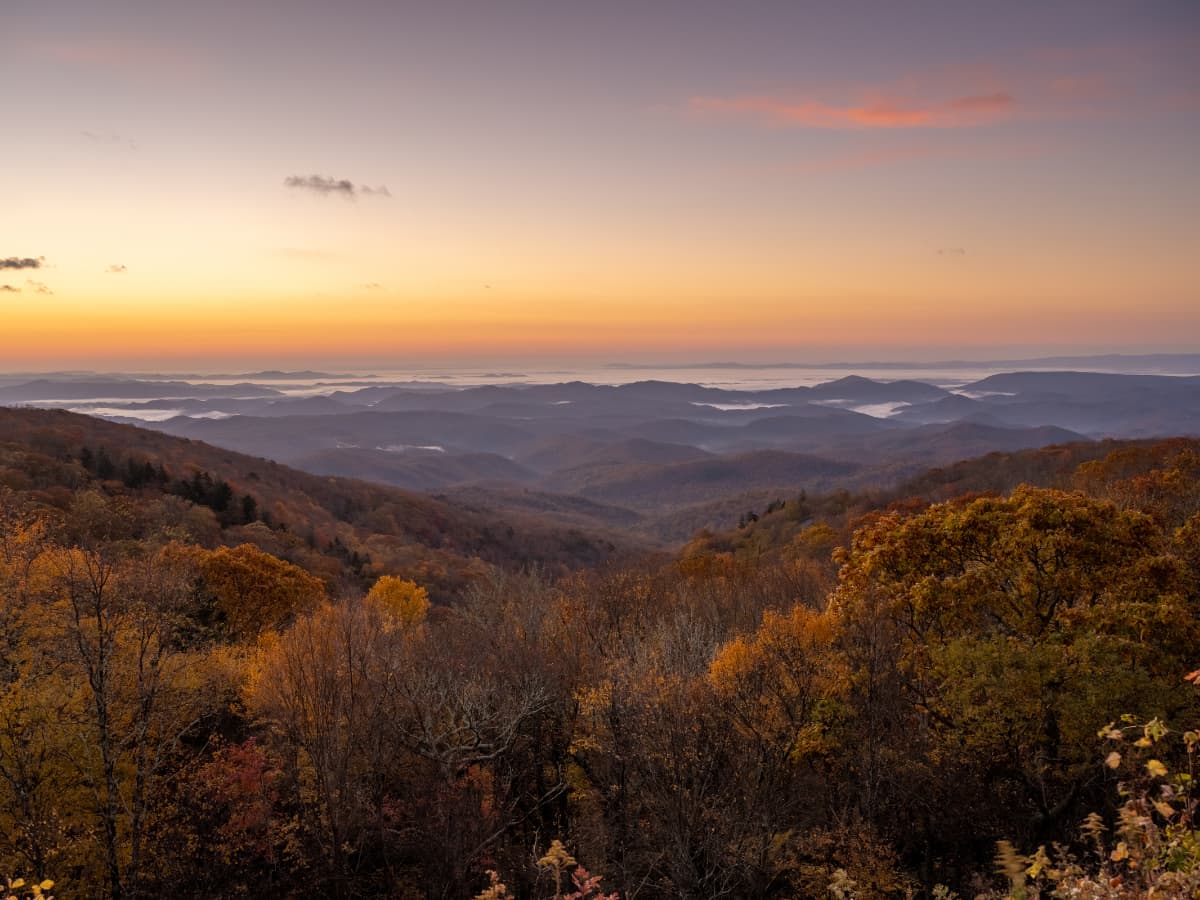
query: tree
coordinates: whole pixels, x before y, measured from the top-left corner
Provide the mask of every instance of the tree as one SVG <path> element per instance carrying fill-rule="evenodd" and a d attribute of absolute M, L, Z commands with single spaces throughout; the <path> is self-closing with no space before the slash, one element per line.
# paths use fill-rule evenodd
<path fill-rule="evenodd" d="M 246 494 L 241 499 L 241 517 L 244 524 L 252 523 L 258 519 L 258 506 L 257 502 L 253 496 Z"/>
<path fill-rule="evenodd" d="M 57 773 L 56 791 L 71 798 L 75 816 L 85 811 L 94 817 L 103 850 L 103 871 L 111 897 L 136 896 L 144 882 L 148 825 L 161 798 L 160 779 L 183 751 L 183 738 L 228 695 L 228 672 L 221 657 L 193 651 L 181 637 L 187 633 L 194 575 L 185 558 L 164 550 L 131 557 L 112 556 L 96 550 L 52 547 L 36 559 L 30 578 L 36 603 L 29 606 L 41 638 L 33 656 L 53 660 L 53 667 L 27 686 L 27 696 L 50 704 L 57 721 L 49 738 L 55 742 L 55 755 L 70 761 L 69 768 Z"/>
<path fill-rule="evenodd" d="M 395 716 L 395 675 L 406 637 L 387 608 L 376 602 L 350 601 L 338 604 L 326 602 L 310 613 L 299 617 L 287 630 L 267 642 L 249 691 L 251 704 L 287 740 L 304 753 L 301 765 L 315 785 L 319 844 L 333 870 L 335 890 L 340 893 L 351 855 L 365 851 L 364 842 L 373 838 L 388 873 L 386 831 L 388 794 L 402 760 L 392 739 Z"/>
<path fill-rule="evenodd" d="M 837 707 L 847 687 L 844 663 L 833 652 L 831 624 L 827 616 L 798 605 L 787 615 L 766 611 L 761 628 L 751 639 L 738 637 L 723 646 L 709 668 L 709 678 L 720 702 L 738 728 L 760 745 L 762 751 L 791 764 L 833 751 L 830 730 L 838 714 Z"/>
<path fill-rule="evenodd" d="M 325 599 L 325 590 L 322 583 L 304 570 L 263 551 L 251 544 L 243 544 L 234 548 L 223 547 L 211 552 L 202 553 L 199 566 L 204 583 L 215 597 L 218 609 L 230 634 L 235 637 L 250 637 L 283 624 L 298 613 L 313 609 Z"/>
<path fill-rule="evenodd" d="M 430 606 L 427 591 L 412 581 L 404 580 L 397 577 L 385 575 L 379 578 L 367 594 L 367 601 L 378 605 L 399 621 L 403 627 L 411 629 L 423 623 Z"/>
<path fill-rule="evenodd" d="M 879 812 L 878 798 L 897 791 L 921 825 L 907 828 L 908 839 L 953 841 L 955 834 L 1009 836 L 1019 832 L 1041 840 L 1064 837 L 1064 821 L 1095 779 L 1092 743 L 1097 720 L 1127 712 L 1181 714 L 1187 701 L 1176 685 L 1200 632 L 1200 624 L 1187 597 L 1187 567 L 1171 554 L 1163 533 L 1149 516 L 1076 493 L 1020 488 L 1009 498 L 980 498 L 936 505 L 924 511 L 876 514 L 856 534 L 830 605 L 850 669 L 865 754 L 859 760 L 868 814 Z M 976 808 L 987 811 L 994 822 L 951 818 Z"/>

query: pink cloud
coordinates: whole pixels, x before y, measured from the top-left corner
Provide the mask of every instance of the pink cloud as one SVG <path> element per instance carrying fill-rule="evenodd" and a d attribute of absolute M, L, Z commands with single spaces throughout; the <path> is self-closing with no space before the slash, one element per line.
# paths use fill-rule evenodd
<path fill-rule="evenodd" d="M 967 128 L 1016 120 L 1103 119 L 1193 108 L 1195 103 L 1188 76 L 1200 42 L 1181 39 L 1120 46 L 1033 49 L 1006 59 L 948 66 L 903 74 L 890 82 L 811 86 L 794 89 L 704 94 L 688 99 L 685 110 L 693 116 L 735 119 L 772 127 L 855 130 Z"/>
<path fill-rule="evenodd" d="M 201 68 L 200 60 L 192 51 L 178 47 L 97 36 L 75 40 L 47 42 L 33 45 L 31 49 L 35 55 L 64 64 L 129 73 L 146 73 L 176 76 L 191 75 Z"/>
<path fill-rule="evenodd" d="M 729 97 L 694 97 L 688 107 L 698 114 L 733 116 L 753 119 L 771 124 L 833 129 L 878 128 L 950 128 L 980 125 L 1011 117 L 1017 110 L 1017 101 L 1008 91 L 998 90 L 982 93 L 968 94 L 938 101 L 922 100 L 885 92 L 866 92 L 855 102 L 839 105 L 831 104 L 812 97 L 760 94 Z"/>

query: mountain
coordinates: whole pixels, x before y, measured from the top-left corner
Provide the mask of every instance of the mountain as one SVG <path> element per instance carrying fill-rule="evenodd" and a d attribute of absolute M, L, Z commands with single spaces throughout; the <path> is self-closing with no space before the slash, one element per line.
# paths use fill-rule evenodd
<path fill-rule="evenodd" d="M 403 412 L 359 412 L 334 416 L 281 416 L 276 418 L 241 416 L 218 420 L 201 420 L 181 417 L 162 423 L 159 427 L 170 433 L 197 438 L 248 453 L 285 461 L 295 460 L 323 450 L 345 447 L 389 448 L 403 446 L 436 446 L 444 448 L 506 454 L 531 441 L 533 434 L 519 423 L 462 413 L 431 410 Z"/>
<path fill-rule="evenodd" d="M 542 472 L 551 472 L 587 466 L 600 466 L 671 463 L 706 458 L 712 455 L 695 446 L 657 441 L 641 438 L 626 438 L 621 435 L 591 432 L 555 436 L 539 441 L 519 454 L 517 459 L 524 465 Z"/>
<path fill-rule="evenodd" d="M 15 396 L 65 401 L 54 393 L 76 392 L 72 406 L 280 462 L 323 476 L 356 477 L 411 490 L 487 494 L 503 515 L 529 515 L 531 507 L 602 532 L 623 515 L 623 527 L 652 542 L 677 538 L 686 522 L 719 525 L 780 494 L 800 490 L 886 490 L 928 468 L 983 454 L 1103 438 L 1144 438 L 1200 433 L 1200 378 L 1059 371 L 1022 371 L 988 376 L 953 390 L 915 380 L 882 381 L 851 375 L 818 385 L 734 390 L 654 380 L 612 386 L 573 381 L 551 384 L 520 383 L 459 387 L 433 382 L 363 380 L 307 385 L 302 395 L 281 394 L 272 386 L 224 385 L 79 375 L 0 385 Z M 137 395 L 104 397 L 107 390 Z"/>
<path fill-rule="evenodd" d="M 839 401 L 846 404 L 873 404 L 889 402 L 917 403 L 934 401 L 948 395 L 944 389 L 923 382 L 908 380 L 881 382 L 855 375 L 851 375 L 811 388 L 809 392 L 811 398 L 829 402 Z"/>
<path fill-rule="evenodd" d="M 262 405 L 254 413 L 261 416 L 324 415 L 338 415 L 360 411 L 352 404 L 344 403 L 327 396 L 313 396 L 301 398 L 290 398 L 273 401 Z"/>
<path fill-rule="evenodd" d="M 802 454 L 776 451 L 757 451 L 738 455 L 668 464 L 601 467 L 583 467 L 556 472 L 547 481 L 549 489 L 562 493 L 576 493 L 591 499 L 641 510 L 699 502 L 727 494 L 754 489 L 783 488 L 794 490 L 828 485 L 859 470 L 860 465 Z"/>
<path fill-rule="evenodd" d="M 434 494 L 436 498 L 448 500 L 463 508 L 489 511 L 497 515 L 532 514 L 542 521 L 565 527 L 584 529 L 596 534 L 607 533 L 607 529 L 637 529 L 640 542 L 651 547 L 659 547 L 662 543 L 657 537 L 654 529 L 640 528 L 647 520 L 643 514 L 623 507 L 599 503 L 580 496 L 557 494 L 527 488 L 474 484 L 452 487 Z"/>
<path fill-rule="evenodd" d="M 889 462 L 903 460 L 928 465 L 942 464 L 997 451 L 1011 451 L 1086 440 L 1081 434 L 1053 426 L 1010 428 L 975 422 L 955 422 L 950 424 L 935 424 L 892 430 L 857 441 L 843 441 L 829 446 L 825 452 L 837 459 L 851 459 L 863 464 Z"/>
<path fill-rule="evenodd" d="M 498 454 L 470 453 L 454 455 L 439 451 L 416 448 L 396 451 L 361 448 L 341 448 L 321 451 L 295 460 L 296 467 L 316 474 L 342 476 L 384 483 L 414 490 L 428 490 L 481 481 L 496 481 L 514 484 L 529 484 L 536 481 L 536 475 L 528 469 Z"/>
<path fill-rule="evenodd" d="M 1056 396 L 1082 400 L 1099 400 L 1110 399 L 1114 396 L 1195 396 L 1200 390 L 1200 377 L 1061 371 L 1057 372 L 1019 372 L 996 374 L 964 386 L 964 392 L 982 392 L 986 394 L 1009 395 L 1025 398 L 1033 396 Z"/>
<path fill-rule="evenodd" d="M 946 423 L 967 419 L 977 421 L 989 415 L 989 406 L 979 400 L 960 394 L 950 394 L 931 402 L 916 403 L 897 410 L 892 417 L 895 422 L 922 424 Z"/>
<path fill-rule="evenodd" d="M 463 584 L 494 566 L 515 570 L 532 565 L 559 572 L 639 552 L 634 542 L 616 533 L 597 535 L 576 527 L 562 528 L 526 513 L 508 512 L 502 515 L 382 484 L 304 473 L 272 461 L 145 429 L 63 411 L 0 408 L 0 485 L 30 495 L 38 504 L 64 511 L 72 509 L 82 494 L 93 491 L 124 502 L 133 535 L 168 526 L 204 545 L 252 542 L 333 582 L 373 577 L 381 573 L 401 574 L 427 585 L 435 597 L 448 598 Z"/>

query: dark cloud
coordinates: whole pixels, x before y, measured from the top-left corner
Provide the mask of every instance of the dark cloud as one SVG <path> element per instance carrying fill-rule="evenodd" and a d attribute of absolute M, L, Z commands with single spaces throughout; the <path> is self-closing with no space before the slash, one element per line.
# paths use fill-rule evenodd
<path fill-rule="evenodd" d="M 123 264 L 110 264 L 105 270 L 106 273 L 118 274 L 127 272 L 127 266 Z"/>
<path fill-rule="evenodd" d="M 35 293 L 47 295 L 53 295 L 54 293 L 45 283 L 38 281 L 27 279 L 26 283 Z"/>
<path fill-rule="evenodd" d="M 351 181 L 344 179 L 334 179 L 330 177 L 315 175 L 308 176 L 289 176 L 283 181 L 286 187 L 307 190 L 324 195 L 337 193 L 349 197 L 355 196 L 356 192 L 355 186 Z"/>
<path fill-rule="evenodd" d="M 22 290 L 19 288 L 8 284 L 0 285 L 0 292 L 19 292 Z"/>
<path fill-rule="evenodd" d="M 37 269 L 41 268 L 44 262 L 44 257 L 32 258 L 25 258 L 9 257 L 0 259 L 0 270 L 9 269 L 13 270 L 28 269 Z"/>
<path fill-rule="evenodd" d="M 937 251 L 938 255 L 943 256 L 962 256 L 966 255 L 966 249 L 959 247 L 951 247 L 949 248 L 942 248 Z"/>
<path fill-rule="evenodd" d="M 372 187 L 364 185 L 356 185 L 348 179 L 336 179 L 328 176 L 316 175 L 292 175 L 284 179 L 284 185 L 290 188 L 309 191 L 322 195 L 339 194 L 347 198 L 352 199 L 359 195 L 367 195 L 392 197 L 386 186 Z"/>

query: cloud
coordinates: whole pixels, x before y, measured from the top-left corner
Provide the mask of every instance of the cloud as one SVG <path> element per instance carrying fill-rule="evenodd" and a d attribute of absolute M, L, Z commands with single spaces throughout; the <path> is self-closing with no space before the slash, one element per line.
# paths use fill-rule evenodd
<path fill-rule="evenodd" d="M 192 49 L 179 45 L 112 38 L 104 35 L 91 35 L 72 41 L 31 44 L 29 49 L 36 55 L 66 65 L 96 70 L 106 70 L 130 75 L 175 78 L 191 78 L 208 68 L 208 63 Z"/>
<path fill-rule="evenodd" d="M 24 258 L 10 257 L 8 258 L 0 258 L 0 270 L 38 269 L 42 267 L 44 262 L 44 257 L 32 258 Z"/>
<path fill-rule="evenodd" d="M 54 293 L 45 283 L 28 279 L 27 278 L 26 283 L 35 293 L 52 296 Z"/>
<path fill-rule="evenodd" d="M 339 194 L 347 198 L 352 199 L 359 195 L 369 195 L 387 197 L 391 197 L 390 192 L 386 186 L 372 187 L 365 185 L 357 185 L 347 179 L 336 179 L 332 177 L 313 174 L 305 176 L 295 175 L 289 176 L 284 179 L 284 185 L 289 188 L 308 191 L 321 195 Z"/>
<path fill-rule="evenodd" d="M 123 264 L 113 264 L 108 266 L 105 270 L 106 273 L 119 274 L 127 272 L 127 266 Z"/>
<path fill-rule="evenodd" d="M 1140 43 L 1062 48 L 1031 48 L 998 58 L 946 65 L 901 74 L 889 81 L 776 87 L 697 94 L 686 100 L 683 111 L 695 117 L 731 119 L 774 128 L 831 129 L 866 132 L 901 129 L 949 130 L 970 128 L 1015 120 L 1032 121 L 1127 118 L 1196 108 L 1197 97 L 1182 89 L 1173 71 L 1192 71 L 1200 42 L 1194 39 L 1168 39 Z"/>
<path fill-rule="evenodd" d="M 11 293 L 21 292 L 20 288 L 8 284 L 0 285 L 0 292 L 13 292 Z"/>
<path fill-rule="evenodd" d="M 936 250 L 939 256 L 957 257 L 966 256 L 966 250 L 961 247 L 949 247 Z"/>
<path fill-rule="evenodd" d="M 364 290 L 379 290 L 383 289 L 383 284 L 376 282 L 370 282 L 359 285 L 360 288 Z"/>
<path fill-rule="evenodd" d="M 967 94 L 946 99 L 923 99 L 875 89 L 862 92 L 856 100 L 838 104 L 803 95 L 746 94 L 728 97 L 710 96 L 693 97 L 689 102 L 689 109 L 698 114 L 747 118 L 768 124 L 823 129 L 906 128 L 952 128 L 976 126 L 1010 117 L 1017 111 L 1017 100 L 1006 89 Z"/>
<path fill-rule="evenodd" d="M 86 130 L 80 132 L 81 136 L 94 143 L 106 145 L 122 145 L 132 152 L 138 149 L 135 141 L 116 133 L 106 132 L 94 132 Z"/>
<path fill-rule="evenodd" d="M 312 175 L 308 176 L 289 176 L 283 181 L 286 187 L 307 190 L 322 194 L 339 193 L 352 198 L 356 192 L 355 186 L 351 181 L 344 179 L 335 179 L 325 176 Z"/>

